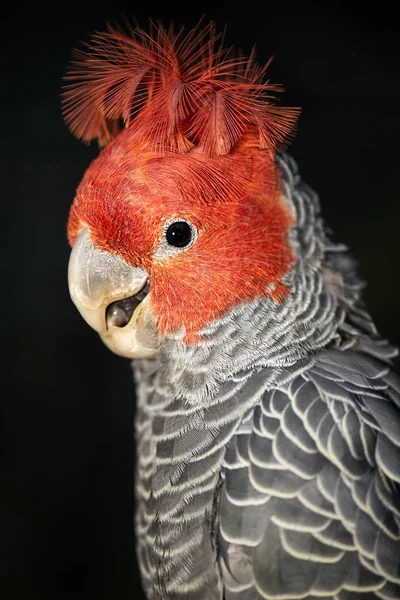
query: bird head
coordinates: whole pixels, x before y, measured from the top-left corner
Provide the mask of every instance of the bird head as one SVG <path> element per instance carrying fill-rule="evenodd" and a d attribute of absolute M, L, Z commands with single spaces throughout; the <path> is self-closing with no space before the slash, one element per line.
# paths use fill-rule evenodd
<path fill-rule="evenodd" d="M 70 295 L 83 316 L 114 352 L 130 358 L 154 357 L 164 335 L 179 335 L 185 345 L 197 344 L 205 327 L 238 306 L 266 296 L 275 303 L 283 303 L 290 291 L 284 280 L 295 259 L 288 237 L 295 217 L 285 200 L 275 152 L 290 138 L 299 111 L 272 105 L 272 94 L 281 89 L 264 81 L 265 68 L 258 67 L 252 54 L 249 58 L 233 57 L 222 45 L 212 25 L 184 34 L 158 25 L 150 35 L 139 29 L 126 32 L 113 28 L 94 36 L 88 48 L 71 64 L 63 102 L 65 118 L 75 135 L 87 142 L 97 139 L 102 149 L 81 180 L 69 216 L 68 235 L 72 250 L 69 266 Z"/>

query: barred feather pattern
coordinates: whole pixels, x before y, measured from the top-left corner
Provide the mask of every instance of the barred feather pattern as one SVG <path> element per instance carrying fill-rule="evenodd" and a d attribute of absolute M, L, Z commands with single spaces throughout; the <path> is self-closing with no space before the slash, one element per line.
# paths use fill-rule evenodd
<path fill-rule="evenodd" d="M 285 200 L 297 218 L 290 240 L 298 259 L 286 280 L 291 292 L 285 303 L 277 304 L 268 297 L 237 308 L 208 327 L 198 345 L 183 345 L 181 335 L 165 337 L 159 359 L 135 362 L 138 399 L 136 422 L 137 451 L 136 512 L 137 549 L 144 588 L 149 599 L 257 600 L 261 598 L 298 599 L 400 598 L 399 562 L 400 384 L 389 365 L 397 350 L 379 337 L 360 300 L 361 286 L 345 248 L 327 240 L 319 214 L 318 197 L 301 180 L 293 160 L 282 153 L 280 160 Z"/>
<path fill-rule="evenodd" d="M 219 541 L 226 600 L 273 598 L 341 599 L 354 598 L 400 598 L 400 410 L 400 379 L 395 377 L 386 361 L 388 348 L 378 347 L 382 360 L 351 350 L 327 349 L 309 361 L 309 365 L 292 380 L 267 391 L 253 412 L 251 422 L 243 423 L 228 445 L 223 470 L 225 480 L 221 495 Z"/>
<path fill-rule="evenodd" d="M 247 58 L 232 55 L 232 50 L 223 48 L 223 36 L 216 33 L 214 24 L 203 27 L 199 26 L 187 34 L 182 30 L 175 33 L 173 27 L 166 29 L 160 23 L 150 35 L 140 28 L 127 30 L 110 26 L 106 32 L 94 34 L 86 51 L 78 51 L 68 70 L 63 98 L 63 114 L 74 135 L 88 142 L 96 138 L 102 147 L 118 135 L 123 127 L 131 129 L 140 141 L 152 143 L 159 153 L 169 151 L 185 152 L 198 145 L 207 156 L 227 154 L 250 125 L 258 132 L 260 148 L 273 151 L 287 142 L 292 134 L 299 112 L 298 108 L 284 108 L 273 103 L 274 95 L 283 89 L 263 79 L 269 63 L 264 67 L 257 66 L 253 53 Z"/>

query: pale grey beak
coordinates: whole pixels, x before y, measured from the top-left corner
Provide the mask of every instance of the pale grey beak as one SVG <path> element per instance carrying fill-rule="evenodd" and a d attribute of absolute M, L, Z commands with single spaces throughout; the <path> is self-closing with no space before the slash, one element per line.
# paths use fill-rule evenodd
<path fill-rule="evenodd" d="M 89 230 L 85 227 L 76 240 L 71 253 L 68 270 L 68 280 L 71 297 L 83 317 L 92 328 L 99 333 L 105 344 L 117 354 L 130 358 L 138 358 L 153 357 L 157 352 L 159 343 L 154 316 L 151 311 L 149 292 L 149 276 L 145 269 L 128 265 L 120 256 L 99 250 L 91 241 Z"/>

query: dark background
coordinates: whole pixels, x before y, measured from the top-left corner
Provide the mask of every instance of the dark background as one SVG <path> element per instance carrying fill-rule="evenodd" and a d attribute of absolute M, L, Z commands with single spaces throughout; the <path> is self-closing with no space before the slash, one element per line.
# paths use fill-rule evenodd
<path fill-rule="evenodd" d="M 2 309 L 1 313 L 3 385 L 1 415 L 3 444 L 1 453 L 0 594 L 7 600 L 106 600 L 140 598 L 132 529 L 132 480 L 134 453 L 132 434 L 134 394 L 129 361 L 111 355 L 80 317 L 69 298 L 66 275 L 69 250 L 66 239 L 66 221 L 75 190 L 90 160 L 97 154 L 96 146 L 87 147 L 74 139 L 61 119 L 60 102 L 62 79 L 72 49 L 108 20 L 134 16 L 145 28 L 149 17 L 194 26 L 203 13 L 222 27 L 227 23 L 227 41 L 249 52 L 255 41 L 260 62 L 276 57 L 269 71 L 271 79 L 286 86 L 285 104 L 304 107 L 292 151 L 306 180 L 319 192 L 326 221 L 335 233 L 335 239 L 349 244 L 358 260 L 363 278 L 369 283 L 364 296 L 382 334 L 400 344 L 399 267 L 400 210 L 398 197 L 400 58 L 398 19 L 383 1 L 375 4 L 293 2 L 203 2 L 179 6 L 177 2 L 158 3 L 152 0 L 141 3 L 55 3 L 45 8 L 35 3 L 8 2 L 1 19 L 1 111 Z"/>

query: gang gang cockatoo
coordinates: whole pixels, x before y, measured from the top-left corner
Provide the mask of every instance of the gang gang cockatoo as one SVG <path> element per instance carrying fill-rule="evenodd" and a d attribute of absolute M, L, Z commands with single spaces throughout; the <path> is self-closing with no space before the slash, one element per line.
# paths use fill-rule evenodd
<path fill-rule="evenodd" d="M 398 350 L 380 337 L 360 298 L 362 287 L 345 247 L 331 241 L 321 218 L 317 194 L 302 181 L 294 161 L 283 151 L 297 120 L 298 110 L 276 106 L 273 97 L 281 89 L 265 80 L 265 69 L 249 58 L 226 51 L 212 24 L 187 33 L 153 24 L 150 34 L 138 28 L 127 31 L 112 27 L 95 37 L 70 65 L 63 101 L 65 119 L 75 135 L 86 142 L 97 139 L 102 150 L 83 176 L 70 212 L 68 234 L 72 248 L 68 276 L 71 296 L 81 314 L 113 352 L 133 359 L 137 396 L 135 429 L 138 455 L 135 481 L 137 554 L 145 593 L 150 600 L 354 599 L 400 598 L 400 381 L 391 363 Z"/>

